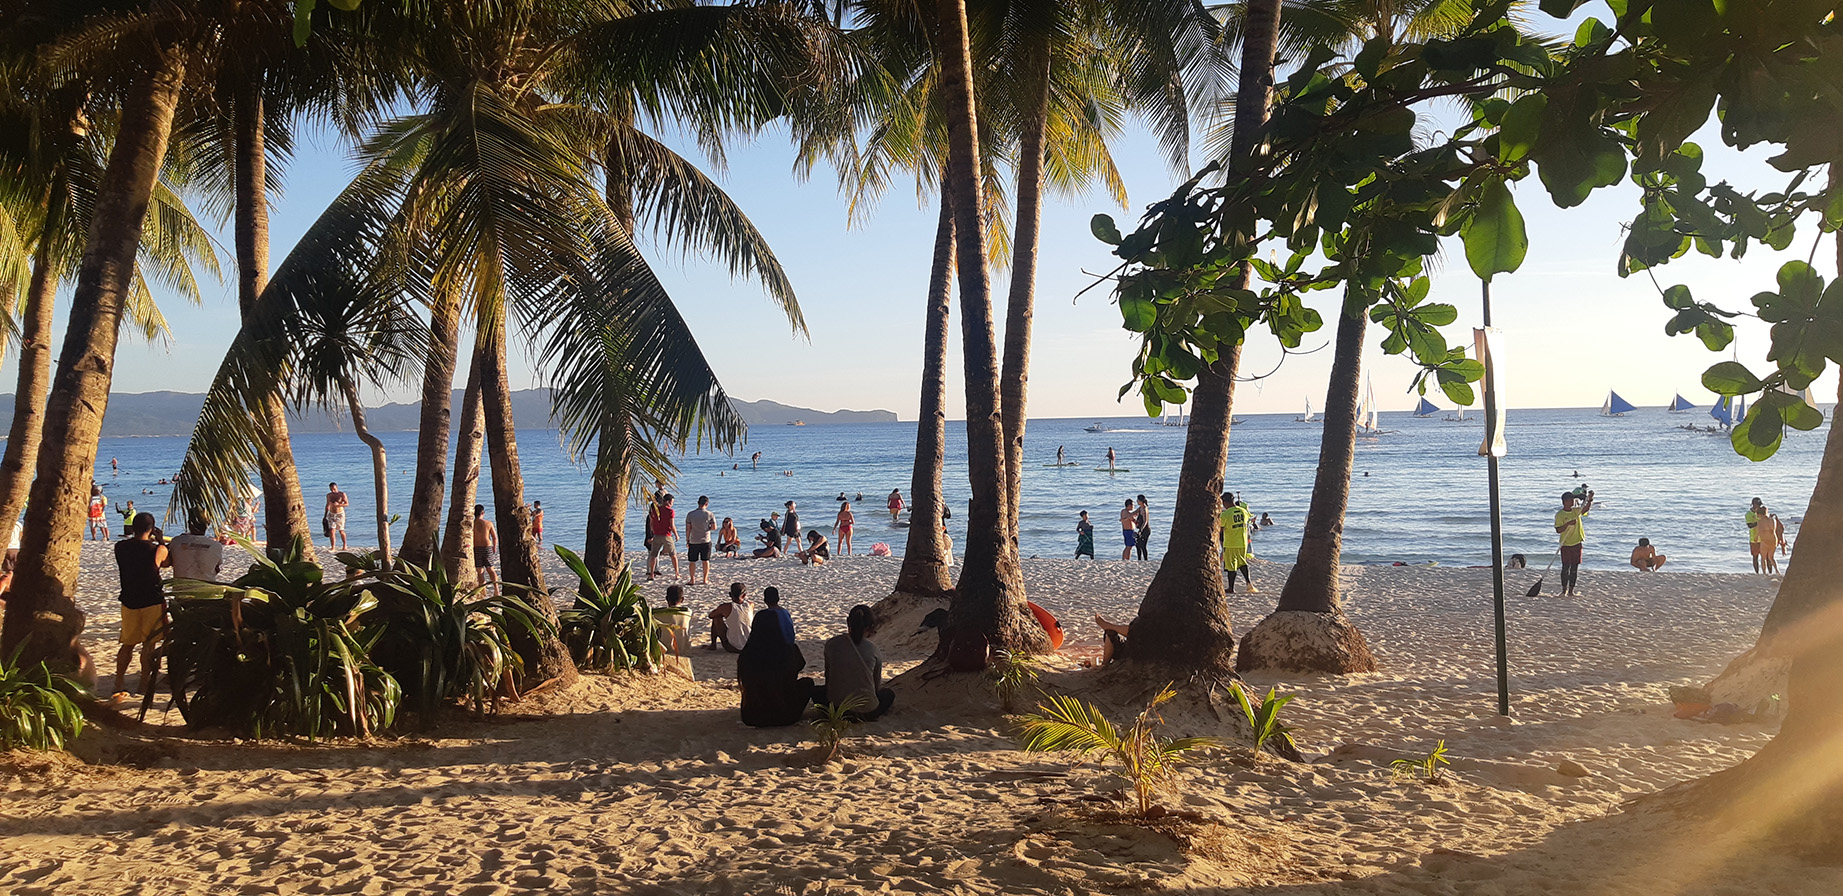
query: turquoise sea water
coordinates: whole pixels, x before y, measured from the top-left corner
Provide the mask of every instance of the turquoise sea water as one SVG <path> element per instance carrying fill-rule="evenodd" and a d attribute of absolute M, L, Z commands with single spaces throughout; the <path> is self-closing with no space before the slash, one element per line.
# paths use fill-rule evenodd
<path fill-rule="evenodd" d="M 1596 408 L 1512 411 L 1506 432 L 1510 453 L 1502 462 L 1506 552 L 1523 552 L 1539 567 L 1555 548 L 1551 522 L 1561 492 L 1585 480 L 1600 496 L 1588 526 L 1587 567 L 1622 566 L 1638 537 L 1649 537 L 1675 570 L 1732 571 L 1750 570 L 1743 515 L 1752 496 L 1761 496 L 1794 534 L 1812 490 L 1828 425 L 1812 433 L 1789 433 L 1784 449 L 1770 461 L 1755 464 L 1734 454 L 1723 436 L 1682 431 L 1678 424 L 1710 422 L 1704 414 L 1644 409 L 1620 418 L 1600 417 Z M 733 516 L 746 537 L 758 520 L 796 499 L 804 528 L 831 528 L 838 494 L 863 495 L 855 541 L 859 552 L 882 540 L 900 554 L 907 531 L 890 525 L 885 502 L 891 487 L 908 493 L 915 424 L 901 423 L 754 427 L 737 453 L 686 456 L 673 489 L 681 516 L 700 494 L 710 496 L 717 517 Z M 1383 437 L 1359 440 L 1344 552 L 1345 563 L 1436 562 L 1445 565 L 1487 564 L 1490 556 L 1485 463 L 1476 453 L 1483 426 L 1401 413 L 1382 414 Z M 1023 556 L 1070 556 L 1078 510 L 1088 510 L 1096 525 L 1096 555 L 1118 561 L 1117 513 L 1124 499 L 1144 493 L 1152 504 L 1155 559 L 1165 544 L 1186 430 L 1141 418 L 1107 418 L 1108 433 L 1085 433 L 1093 419 L 1032 420 L 1027 435 L 1021 534 Z M 1293 559 L 1316 468 L 1319 425 L 1294 422 L 1294 415 L 1254 415 L 1233 429 L 1227 481 L 1256 511 L 1270 513 L 1276 524 L 1256 538 L 1256 555 L 1273 561 Z M 589 482 L 587 470 L 569 462 L 553 430 L 525 429 L 518 433 L 528 498 L 545 504 L 547 541 L 581 546 Z M 375 542 L 369 452 L 351 435 L 316 433 L 293 440 L 310 508 L 316 513 L 327 481 L 340 481 L 352 500 L 348 529 L 357 544 Z M 180 438 L 115 438 L 103 440 L 97 474 L 112 502 L 133 498 L 145 509 L 164 509 L 170 490 L 156 481 L 176 470 L 186 442 Z M 956 545 L 962 545 L 967 493 L 963 423 L 949 425 L 949 456 L 945 478 Z M 406 508 L 413 474 L 414 433 L 382 433 L 389 450 L 393 512 Z M 1100 473 L 1110 446 L 1128 472 Z M 1079 467 L 1051 468 L 1059 445 Z M 638 544 L 641 513 L 629 516 L 629 544 Z M 761 469 L 750 470 L 749 455 L 762 451 Z M 122 464 L 119 475 L 109 473 L 111 456 Z M 481 503 L 492 504 L 484 481 Z"/>

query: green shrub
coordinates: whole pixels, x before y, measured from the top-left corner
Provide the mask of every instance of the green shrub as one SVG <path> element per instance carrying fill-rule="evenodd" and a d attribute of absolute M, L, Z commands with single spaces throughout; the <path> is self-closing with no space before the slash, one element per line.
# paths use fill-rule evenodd
<path fill-rule="evenodd" d="M 75 700 L 89 697 L 80 685 L 64 676 L 52 672 L 44 662 L 23 666 L 19 661 L 21 650 L 15 650 L 11 658 L 0 661 L 0 749 L 62 750 L 82 732 L 85 723 Z"/>
<path fill-rule="evenodd" d="M 1154 793 L 1171 787 L 1184 753 L 1220 743 L 1215 738 L 1199 737 L 1168 739 L 1156 737 L 1155 730 L 1162 720 L 1156 709 L 1175 696 L 1175 690 L 1168 684 L 1124 731 L 1117 729 L 1096 706 L 1065 695 L 1049 695 L 1036 713 L 1025 717 L 1021 727 L 1022 748 L 1035 752 L 1069 752 L 1084 756 L 1100 752 L 1134 787 L 1140 817 L 1149 817 Z"/>
<path fill-rule="evenodd" d="M 587 670 L 656 669 L 663 655 L 651 613 L 629 567 L 624 567 L 616 581 L 606 589 L 597 585 L 582 558 L 562 545 L 553 547 L 556 553 L 578 577 L 580 585 L 575 603 L 558 615 L 560 636 L 578 667 Z"/>
<path fill-rule="evenodd" d="M 836 757 L 845 734 L 859 723 L 856 713 L 872 708 L 870 701 L 860 695 L 840 703 L 822 704 L 817 707 L 819 715 L 809 723 L 817 735 L 821 752 L 818 762 L 823 765 Z"/>
<path fill-rule="evenodd" d="M 1284 756 L 1297 757 L 1297 746 L 1289 733 L 1293 730 L 1279 720 L 1280 711 L 1297 695 L 1277 695 L 1277 688 L 1271 688 L 1258 706 L 1253 704 L 1239 682 L 1231 682 L 1230 690 L 1252 731 L 1253 745 L 1257 750 L 1266 749 L 1271 742 Z"/>
<path fill-rule="evenodd" d="M 1037 690 L 1040 677 L 1039 668 L 1032 657 L 1015 654 L 1008 650 L 998 650 L 993 652 L 985 672 L 986 680 L 1000 700 L 1003 711 L 1012 712 L 1026 693 Z"/>
<path fill-rule="evenodd" d="M 391 728 L 402 696 L 397 681 L 368 658 L 378 633 L 356 633 L 352 621 L 374 607 L 377 601 L 358 581 L 327 583 L 319 566 L 304 559 L 304 541 L 297 537 L 287 550 L 271 547 L 265 556 L 244 543 L 256 559 L 249 571 L 229 585 L 195 582 L 175 582 L 166 652 L 174 702 L 191 727 L 219 726 L 253 737 L 302 737 L 311 741 L 336 734 L 367 735 Z"/>
<path fill-rule="evenodd" d="M 406 564 L 390 570 L 372 569 L 376 582 L 370 589 L 377 603 L 359 617 L 360 630 L 372 639 L 371 658 L 401 684 L 407 706 L 426 715 L 456 701 L 467 700 L 477 712 L 496 708 L 500 685 L 507 672 L 519 669 L 522 661 L 510 642 L 516 630 L 543 637 L 554 633 L 548 620 L 525 600 L 509 595 L 493 595 L 484 587 L 464 589 L 449 581 L 438 558 L 427 569 Z"/>
<path fill-rule="evenodd" d="M 1434 749 L 1423 757 L 1398 759 L 1391 763 L 1395 777 L 1415 776 L 1418 772 L 1426 783 L 1440 783 L 1439 767 L 1451 764 L 1446 757 L 1447 751 L 1444 740 L 1440 739 Z"/>

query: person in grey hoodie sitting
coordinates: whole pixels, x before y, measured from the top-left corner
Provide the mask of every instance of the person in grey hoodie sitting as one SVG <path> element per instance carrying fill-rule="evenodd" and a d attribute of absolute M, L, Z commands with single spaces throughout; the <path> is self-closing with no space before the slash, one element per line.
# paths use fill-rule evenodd
<path fill-rule="evenodd" d="M 878 649 L 868 636 L 874 628 L 874 615 L 870 607 L 859 604 L 850 610 L 847 617 L 847 633 L 830 638 L 824 645 L 825 684 L 813 689 L 813 703 L 822 706 L 837 704 L 858 706 L 847 715 L 856 721 L 875 721 L 890 709 L 895 698 L 895 691 L 881 686 L 883 661 Z"/>

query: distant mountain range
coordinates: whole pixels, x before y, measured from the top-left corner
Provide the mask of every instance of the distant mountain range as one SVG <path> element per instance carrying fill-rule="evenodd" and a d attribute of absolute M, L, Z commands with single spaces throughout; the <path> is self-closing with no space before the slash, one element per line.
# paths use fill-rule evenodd
<path fill-rule="evenodd" d="M 141 393 L 119 393 L 111 395 L 102 428 L 103 437 L 121 437 L 189 435 L 202 407 L 204 394 L 161 391 Z M 746 401 L 731 399 L 732 405 L 749 425 L 783 425 L 798 421 L 810 424 L 835 423 L 897 422 L 897 414 L 886 410 L 828 412 L 790 406 L 772 401 Z M 394 403 L 366 410 L 367 425 L 377 432 L 412 431 L 419 425 L 419 403 Z M 512 393 L 513 416 L 525 428 L 549 427 L 550 401 L 548 389 L 531 389 Z M 291 430 L 303 433 L 349 432 L 350 424 L 343 413 L 337 417 L 324 411 L 291 415 Z M 12 418 L 14 395 L 0 393 L 0 421 Z M 457 390 L 453 399 L 458 414 L 462 394 Z"/>

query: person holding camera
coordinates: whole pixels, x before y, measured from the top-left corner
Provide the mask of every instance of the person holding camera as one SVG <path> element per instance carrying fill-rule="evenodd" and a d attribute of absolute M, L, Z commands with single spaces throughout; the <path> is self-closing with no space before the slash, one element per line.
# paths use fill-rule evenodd
<path fill-rule="evenodd" d="M 1563 596 L 1575 596 L 1585 537 L 1584 518 L 1590 511 L 1594 500 L 1594 492 L 1583 485 L 1577 489 L 1561 494 L 1562 508 L 1555 516 L 1554 527 L 1560 539 L 1561 583 Z"/>
<path fill-rule="evenodd" d="M 140 512 L 132 518 L 129 536 L 115 543 L 114 548 L 120 579 L 121 628 L 113 691 L 117 700 L 125 699 L 124 682 L 128 663 L 136 648 L 140 648 L 142 683 L 151 680 L 154 647 L 164 635 L 165 619 L 164 591 L 160 568 L 168 564 L 168 551 L 152 513 Z"/>

